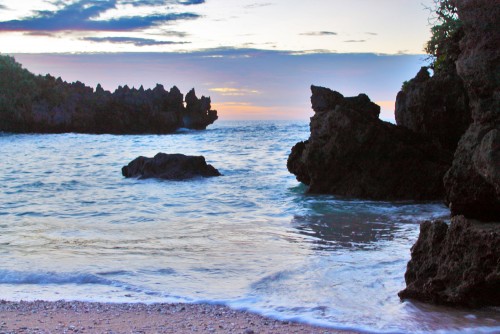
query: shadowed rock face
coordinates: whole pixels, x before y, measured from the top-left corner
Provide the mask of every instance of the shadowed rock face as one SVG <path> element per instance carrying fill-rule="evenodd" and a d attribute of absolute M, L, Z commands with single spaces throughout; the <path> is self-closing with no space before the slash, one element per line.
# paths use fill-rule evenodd
<path fill-rule="evenodd" d="M 456 64 L 458 74 L 462 78 L 470 100 L 473 122 L 459 141 L 452 166 L 445 176 L 446 201 L 450 207 L 453 218 L 450 226 L 442 222 L 426 222 L 421 225 L 419 238 L 413 247 L 405 278 L 408 287 L 398 295 L 402 298 L 411 298 L 434 303 L 474 307 L 491 305 L 500 306 L 500 88 L 500 53 L 498 47 L 500 43 L 500 8 L 498 1 L 484 0 L 455 0 L 459 16 L 463 23 L 465 36 L 461 42 L 461 53 Z M 485 223 L 478 220 L 491 222 Z"/>
<path fill-rule="evenodd" d="M 497 1 L 485 0 L 455 0 L 459 16 L 464 25 L 465 37 L 460 43 L 461 53 L 457 62 L 457 72 L 463 80 L 470 99 L 473 123 L 461 140 L 456 151 L 452 167 L 445 176 L 446 200 L 454 216 L 460 214 L 473 218 L 500 221 L 500 52 L 498 48 L 500 44 L 500 7 Z"/>
<path fill-rule="evenodd" d="M 173 154 L 157 153 L 154 158 L 149 158 L 141 156 L 135 159 L 121 169 L 124 177 L 136 177 L 141 179 L 154 178 L 173 180 L 182 180 L 200 176 L 205 177 L 220 176 L 220 172 L 211 165 L 207 164 L 203 156 L 188 156 L 181 154 Z"/>
<path fill-rule="evenodd" d="M 293 147 L 287 163 L 288 170 L 296 176 L 298 180 L 308 185 L 310 193 L 327 193 L 346 196 L 376 199 L 381 200 L 442 199 L 444 191 L 441 179 L 451 163 L 451 152 L 441 149 L 438 145 L 406 128 L 398 126 L 379 120 L 380 107 L 372 102 L 364 93 L 356 97 L 345 98 L 339 93 L 326 88 L 311 86 L 312 94 L 311 101 L 315 114 L 311 119 L 310 127 L 311 133 L 309 140 L 297 144 Z"/>
<path fill-rule="evenodd" d="M 419 239 L 412 248 L 412 258 L 408 264 L 405 279 L 407 287 L 398 294 L 403 299 L 410 298 L 432 303 L 473 307 L 477 307 L 489 305 L 500 306 L 500 235 L 497 223 L 483 223 L 478 221 L 467 219 L 462 216 L 453 217 L 450 227 L 442 221 L 421 223 Z"/>
<path fill-rule="evenodd" d="M 472 121 L 470 113 L 469 100 L 461 78 L 454 72 L 439 72 L 431 77 L 426 67 L 422 67 L 414 79 L 410 80 L 398 94 L 396 100 L 395 116 L 397 125 L 404 126 L 417 133 L 430 137 L 444 148 L 452 151 L 456 149 L 458 142 L 469 126 Z"/>

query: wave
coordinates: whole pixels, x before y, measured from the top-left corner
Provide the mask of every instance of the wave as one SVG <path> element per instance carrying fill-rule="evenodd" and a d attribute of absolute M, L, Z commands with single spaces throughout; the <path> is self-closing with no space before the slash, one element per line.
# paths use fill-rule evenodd
<path fill-rule="evenodd" d="M 0 270 L 0 284 L 89 284 L 110 285 L 114 285 L 116 282 L 103 278 L 97 275 L 86 273 L 66 273 L 44 272 L 28 272 L 5 270 Z"/>

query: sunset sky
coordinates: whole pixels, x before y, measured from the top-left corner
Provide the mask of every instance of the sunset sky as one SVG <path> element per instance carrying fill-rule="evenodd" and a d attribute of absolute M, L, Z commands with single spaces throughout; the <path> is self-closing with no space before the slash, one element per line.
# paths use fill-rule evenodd
<path fill-rule="evenodd" d="M 0 0 L 0 52 L 13 55 L 27 69 L 38 74 L 50 73 L 69 81 L 79 80 L 91 86 L 101 83 L 105 89 L 113 90 L 119 85 L 153 87 L 157 82 L 168 88 L 176 84 L 184 93 L 194 86 L 199 95 L 210 96 L 222 119 L 306 119 L 312 115 L 309 102 L 310 84 L 327 86 L 347 96 L 364 92 L 384 108 L 383 119 L 392 119 L 394 99 L 403 81 L 413 77 L 421 66 L 426 64 L 422 49 L 429 36 L 429 9 L 433 0 L 311 0 L 307 1 L 285 0 L 91 0 Z"/>

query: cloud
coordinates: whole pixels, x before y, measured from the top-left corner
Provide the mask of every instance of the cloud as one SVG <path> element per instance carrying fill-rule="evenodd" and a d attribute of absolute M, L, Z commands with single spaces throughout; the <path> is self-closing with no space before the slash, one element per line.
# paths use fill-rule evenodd
<path fill-rule="evenodd" d="M 258 94 L 261 93 L 257 90 L 250 89 L 246 89 L 227 87 L 221 87 L 217 88 L 210 88 L 209 91 L 218 93 L 223 96 L 242 96 Z"/>
<path fill-rule="evenodd" d="M 332 36 L 339 35 L 335 32 L 327 31 L 315 31 L 317 32 L 312 32 L 302 33 L 299 35 L 310 36 Z"/>
<path fill-rule="evenodd" d="M 147 33 L 147 35 L 154 36 L 166 36 L 183 38 L 187 37 L 189 34 L 185 32 L 177 31 L 173 31 L 162 29 L 157 33 Z"/>
<path fill-rule="evenodd" d="M 94 42 L 106 42 L 120 44 L 132 44 L 139 47 L 143 46 L 162 45 L 182 44 L 186 44 L 190 42 L 159 41 L 152 39 L 139 38 L 129 37 L 87 37 L 81 39 L 84 40 Z"/>
<path fill-rule="evenodd" d="M 66 31 L 70 30 L 75 31 L 133 31 L 153 27 L 165 22 L 198 18 L 199 15 L 192 13 L 178 13 L 154 14 L 147 16 L 142 16 L 120 17 L 107 20 L 100 20 L 96 19 L 101 14 L 109 10 L 116 8 L 117 0 L 104 1 L 94 0 L 82 0 L 69 4 L 56 11 L 36 11 L 34 16 L 16 20 L 6 21 L 0 22 L 0 31 Z M 202 0 L 192 0 L 190 1 L 181 1 L 185 4 L 194 4 Z M 141 0 L 149 3 L 154 1 Z"/>
<path fill-rule="evenodd" d="M 336 51 L 335 50 L 325 49 L 314 49 L 310 50 L 294 51 L 286 52 L 286 54 L 290 55 L 299 56 L 303 55 L 320 54 L 329 54 L 336 53 Z"/>
<path fill-rule="evenodd" d="M 251 4 L 244 6 L 244 8 L 249 9 L 251 9 L 265 7 L 273 5 L 272 3 L 254 3 L 252 4 Z"/>
<path fill-rule="evenodd" d="M 119 2 L 121 3 L 119 4 L 126 4 L 131 5 L 135 7 L 150 6 L 155 6 L 170 5 L 174 4 L 185 5 L 194 5 L 201 4 L 205 3 L 205 0 L 123 0 Z"/>
<path fill-rule="evenodd" d="M 201 4 L 205 3 L 205 0 L 186 0 L 182 1 L 177 1 L 177 3 L 184 5 L 194 5 Z"/>
<path fill-rule="evenodd" d="M 366 32 L 366 34 L 374 36 L 377 36 L 378 34 L 379 33 L 370 32 Z"/>
<path fill-rule="evenodd" d="M 343 42 L 348 43 L 363 43 L 367 41 L 365 40 L 346 40 Z"/>
<path fill-rule="evenodd" d="M 0 10 L 7 10 L 8 8 L 4 5 L 0 4 Z"/>

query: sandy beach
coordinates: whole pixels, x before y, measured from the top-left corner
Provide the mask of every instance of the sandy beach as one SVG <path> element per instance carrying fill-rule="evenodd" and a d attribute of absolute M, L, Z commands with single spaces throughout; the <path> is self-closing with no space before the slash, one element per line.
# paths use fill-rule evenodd
<path fill-rule="evenodd" d="M 16 302 L 0 301 L 0 333 L 237 333 L 248 334 L 271 333 L 311 333 L 346 334 L 355 332 L 333 330 L 299 323 L 278 321 L 247 312 L 233 310 L 224 306 L 200 304 L 118 304 L 61 301 L 53 302 L 40 301 L 28 302 Z"/>

